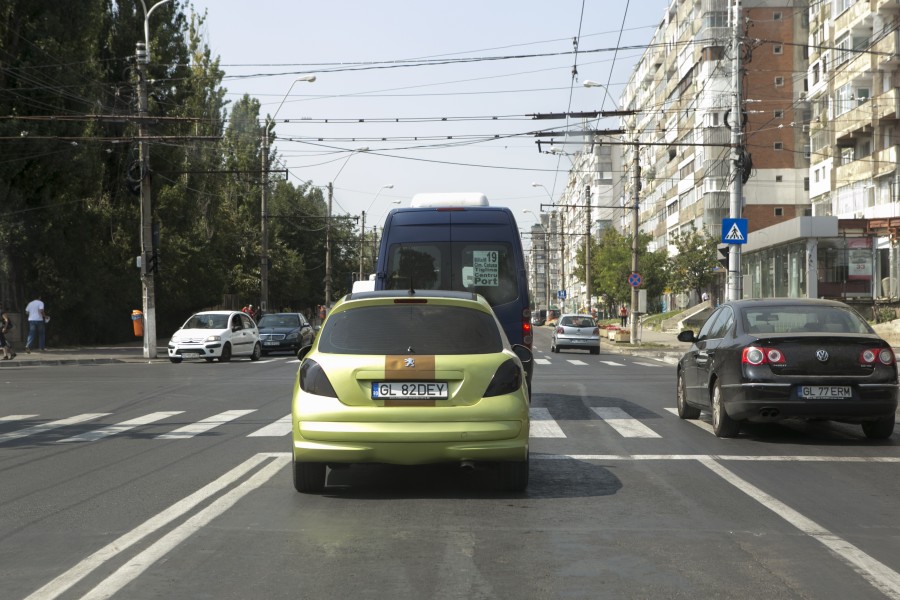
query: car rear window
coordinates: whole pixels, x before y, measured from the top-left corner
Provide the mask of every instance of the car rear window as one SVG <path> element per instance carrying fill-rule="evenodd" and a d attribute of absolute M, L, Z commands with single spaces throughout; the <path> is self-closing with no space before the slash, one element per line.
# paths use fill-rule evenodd
<path fill-rule="evenodd" d="M 589 317 L 578 317 L 566 316 L 568 317 L 563 317 L 559 324 L 560 326 L 579 327 L 577 328 L 586 327 L 593 327 L 595 322 Z"/>
<path fill-rule="evenodd" d="M 184 329 L 227 329 L 228 315 L 224 314 L 199 314 L 191 317 L 184 325 Z"/>
<path fill-rule="evenodd" d="M 834 306 L 820 306 L 798 305 L 796 306 L 774 306 L 745 309 L 742 316 L 744 327 L 747 332 L 753 334 L 778 333 L 800 333 L 804 332 L 821 333 L 844 333 L 863 334 L 874 333 L 870 326 L 856 313 L 850 309 Z"/>
<path fill-rule="evenodd" d="M 434 355 L 484 354 L 500 352 L 504 348 L 500 330 L 494 315 L 458 306 L 427 304 L 393 304 L 361 307 L 335 313 L 328 318 L 319 335 L 318 351 L 339 354 L 411 354 Z"/>
<path fill-rule="evenodd" d="M 273 327 L 296 328 L 300 326 L 299 317 L 295 315 L 266 315 L 259 322 L 259 327 Z"/>

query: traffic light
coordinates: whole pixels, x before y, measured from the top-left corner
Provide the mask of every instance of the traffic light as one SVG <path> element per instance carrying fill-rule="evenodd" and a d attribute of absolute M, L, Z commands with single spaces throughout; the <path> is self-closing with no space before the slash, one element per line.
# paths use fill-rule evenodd
<path fill-rule="evenodd" d="M 718 247 L 718 252 L 722 258 L 718 258 L 718 262 L 727 270 L 729 265 L 729 253 L 731 248 L 731 244 L 720 244 Z"/>

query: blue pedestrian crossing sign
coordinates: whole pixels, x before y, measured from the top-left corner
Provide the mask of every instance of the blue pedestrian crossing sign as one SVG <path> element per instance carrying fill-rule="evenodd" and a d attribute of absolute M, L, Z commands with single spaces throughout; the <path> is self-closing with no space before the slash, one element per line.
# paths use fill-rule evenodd
<path fill-rule="evenodd" d="M 722 237 L 721 242 L 727 244 L 747 244 L 747 219 L 741 218 L 726 218 L 722 220 Z"/>

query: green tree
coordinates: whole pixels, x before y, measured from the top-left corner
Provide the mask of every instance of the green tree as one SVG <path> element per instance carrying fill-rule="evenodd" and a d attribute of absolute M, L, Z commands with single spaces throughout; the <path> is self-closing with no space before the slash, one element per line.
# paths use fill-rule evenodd
<path fill-rule="evenodd" d="M 705 232 L 701 232 L 694 228 L 676 235 L 672 241 L 678 253 L 670 259 L 667 270 L 669 287 L 676 291 L 694 290 L 699 298 L 703 289 L 708 287 L 717 278 L 714 269 L 719 265 L 716 256 L 718 243 L 716 239 Z"/>

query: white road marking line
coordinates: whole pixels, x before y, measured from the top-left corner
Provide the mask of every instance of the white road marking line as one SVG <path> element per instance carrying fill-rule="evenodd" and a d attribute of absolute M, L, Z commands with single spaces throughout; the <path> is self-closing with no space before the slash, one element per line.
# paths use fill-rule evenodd
<path fill-rule="evenodd" d="M 289 414 L 260 429 L 249 434 L 247 437 L 277 437 L 289 434 L 292 430 L 292 415 Z"/>
<path fill-rule="evenodd" d="M 530 437 L 535 438 L 563 438 L 567 437 L 558 424 L 550 415 L 549 409 L 540 407 L 533 407 L 529 409 L 530 421 Z"/>
<path fill-rule="evenodd" d="M 164 411 L 162 412 L 157 412 L 133 419 L 67 438 L 58 441 L 58 443 L 95 441 L 110 436 L 127 431 L 136 427 L 158 421 L 185 412 L 183 411 Z"/>
<path fill-rule="evenodd" d="M 157 436 L 153 439 L 187 439 L 210 430 L 247 414 L 255 412 L 255 408 L 248 410 L 230 410 L 197 422 L 183 427 L 168 433 Z"/>
<path fill-rule="evenodd" d="M 650 367 L 660 367 L 664 365 L 658 364 L 639 361 L 635 361 L 633 364 Z"/>
<path fill-rule="evenodd" d="M 576 359 L 573 360 L 571 359 L 566 361 L 570 363 L 570 364 L 580 366 L 585 366 L 588 364 L 580 360 Z"/>
<path fill-rule="evenodd" d="M 9 415 L 5 417 L 0 417 L 0 424 L 10 422 L 28 419 L 39 416 L 35 414 L 29 414 L 27 415 Z"/>
<path fill-rule="evenodd" d="M 706 459 L 724 462 L 738 461 L 753 462 L 757 461 L 768 462 L 821 462 L 866 463 L 882 463 L 893 464 L 900 463 L 900 457 L 892 456 L 875 457 L 867 456 L 788 456 L 784 455 L 772 456 L 734 455 L 672 455 L 658 454 L 636 455 L 598 455 L 554 454 L 540 454 L 532 452 L 529 458 L 537 460 L 567 460 L 590 461 L 631 461 L 702 460 Z"/>
<path fill-rule="evenodd" d="M 541 358 L 538 358 L 534 359 L 536 364 L 538 364 L 547 365 L 552 364 L 550 360 Z"/>
<path fill-rule="evenodd" d="M 889 598 L 900 599 L 900 574 L 833 533 L 739 477 L 713 459 L 709 458 L 698 461 L 723 479 L 789 523 L 802 532 L 823 544 L 837 557 L 842 560 L 873 586 Z"/>
<path fill-rule="evenodd" d="M 683 419 L 684 422 L 691 424 L 709 433 L 715 435 L 711 423 L 703 419 L 708 419 L 707 413 L 702 413 L 701 418 L 697 419 Z M 678 417 L 677 408 L 666 407 L 668 408 L 664 409 Z"/>
<path fill-rule="evenodd" d="M 611 366 L 626 366 L 622 363 L 611 361 L 601 360 L 600 362 Z"/>
<path fill-rule="evenodd" d="M 60 596 L 92 572 L 146 537 L 187 513 L 216 494 L 229 487 L 264 462 L 273 458 L 278 460 L 272 462 L 280 468 L 290 460 L 290 453 L 261 453 L 253 456 L 212 482 L 169 507 L 89 556 L 30 595 L 24 600 L 51 600 Z"/>
<path fill-rule="evenodd" d="M 616 407 L 592 407 L 592 410 L 602 419 L 624 437 L 635 438 L 659 438 L 660 435 L 621 409 Z"/>
<path fill-rule="evenodd" d="M 109 415 L 110 413 L 87 413 L 63 419 L 38 425 L 12 432 L 0 435 L 0 443 L 1 443 L 45 432 L 57 428 L 80 423 Z"/>

